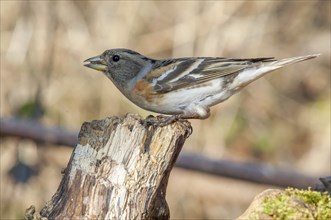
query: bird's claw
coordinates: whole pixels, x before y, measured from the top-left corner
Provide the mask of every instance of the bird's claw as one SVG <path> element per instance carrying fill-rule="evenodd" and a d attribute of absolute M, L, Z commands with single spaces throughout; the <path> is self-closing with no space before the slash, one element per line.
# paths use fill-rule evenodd
<path fill-rule="evenodd" d="M 164 116 L 166 115 L 159 115 L 155 117 L 151 115 L 149 115 L 144 121 L 147 126 L 151 125 L 155 125 L 158 126 L 163 127 L 167 125 L 172 124 L 173 122 L 181 120 L 181 119 L 180 115 Z"/>

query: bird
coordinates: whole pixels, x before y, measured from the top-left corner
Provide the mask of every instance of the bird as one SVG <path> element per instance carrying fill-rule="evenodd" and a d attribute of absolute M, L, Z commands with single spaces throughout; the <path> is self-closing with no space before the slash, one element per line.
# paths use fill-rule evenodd
<path fill-rule="evenodd" d="M 85 60 L 84 66 L 100 71 L 109 78 L 125 97 L 138 106 L 146 110 L 169 116 L 163 116 L 161 122 L 165 125 L 181 119 L 207 119 L 210 115 L 210 107 L 220 103 L 226 100 L 247 85 L 270 72 L 291 64 L 314 58 L 321 54 L 316 54 L 287 58 L 278 60 L 273 57 L 251 58 L 199 57 L 189 57 L 166 59 L 155 59 L 147 57 L 133 50 L 121 48 L 105 50 L 101 55 L 95 56 Z"/>

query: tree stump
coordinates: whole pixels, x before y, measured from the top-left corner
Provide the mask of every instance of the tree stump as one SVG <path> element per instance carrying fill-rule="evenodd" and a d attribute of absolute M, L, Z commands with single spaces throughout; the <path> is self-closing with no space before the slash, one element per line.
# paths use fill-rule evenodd
<path fill-rule="evenodd" d="M 125 118 L 112 117 L 83 124 L 79 136 L 79 142 L 74 150 L 57 191 L 41 211 L 39 217 L 50 219 L 169 219 L 170 215 L 168 206 L 165 198 L 168 179 L 172 168 L 186 139 L 192 131 L 189 121 L 179 121 L 163 127 L 153 124 L 148 124 L 137 115 L 129 114 Z M 25 217 L 31 219 L 31 212 Z"/>

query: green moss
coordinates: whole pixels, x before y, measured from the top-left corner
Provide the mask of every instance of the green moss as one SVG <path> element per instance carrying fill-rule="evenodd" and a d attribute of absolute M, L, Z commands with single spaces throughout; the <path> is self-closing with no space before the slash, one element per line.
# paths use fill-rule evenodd
<path fill-rule="evenodd" d="M 250 219 L 279 219 L 283 220 L 292 219 L 313 219 L 320 220 L 331 219 L 331 200 L 330 196 L 326 193 L 322 193 L 314 191 L 310 189 L 306 190 L 300 190 L 291 188 L 287 188 L 284 192 L 277 195 L 270 196 L 266 196 L 263 201 L 263 205 L 262 205 L 260 210 L 255 210 L 255 212 L 250 215 Z"/>

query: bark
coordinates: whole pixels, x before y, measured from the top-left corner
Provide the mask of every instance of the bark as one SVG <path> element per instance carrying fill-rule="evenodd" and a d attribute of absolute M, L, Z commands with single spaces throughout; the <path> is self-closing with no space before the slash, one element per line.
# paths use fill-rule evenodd
<path fill-rule="evenodd" d="M 188 121 L 178 122 L 162 127 L 156 124 L 148 125 L 137 115 L 129 114 L 124 118 L 112 117 L 101 120 L 84 123 L 79 134 L 79 142 L 75 148 L 64 174 L 63 178 L 57 191 L 52 198 L 41 211 L 39 217 L 45 217 L 49 219 L 169 219 L 170 215 L 167 203 L 165 199 L 168 178 L 184 142 L 193 131 Z"/>

